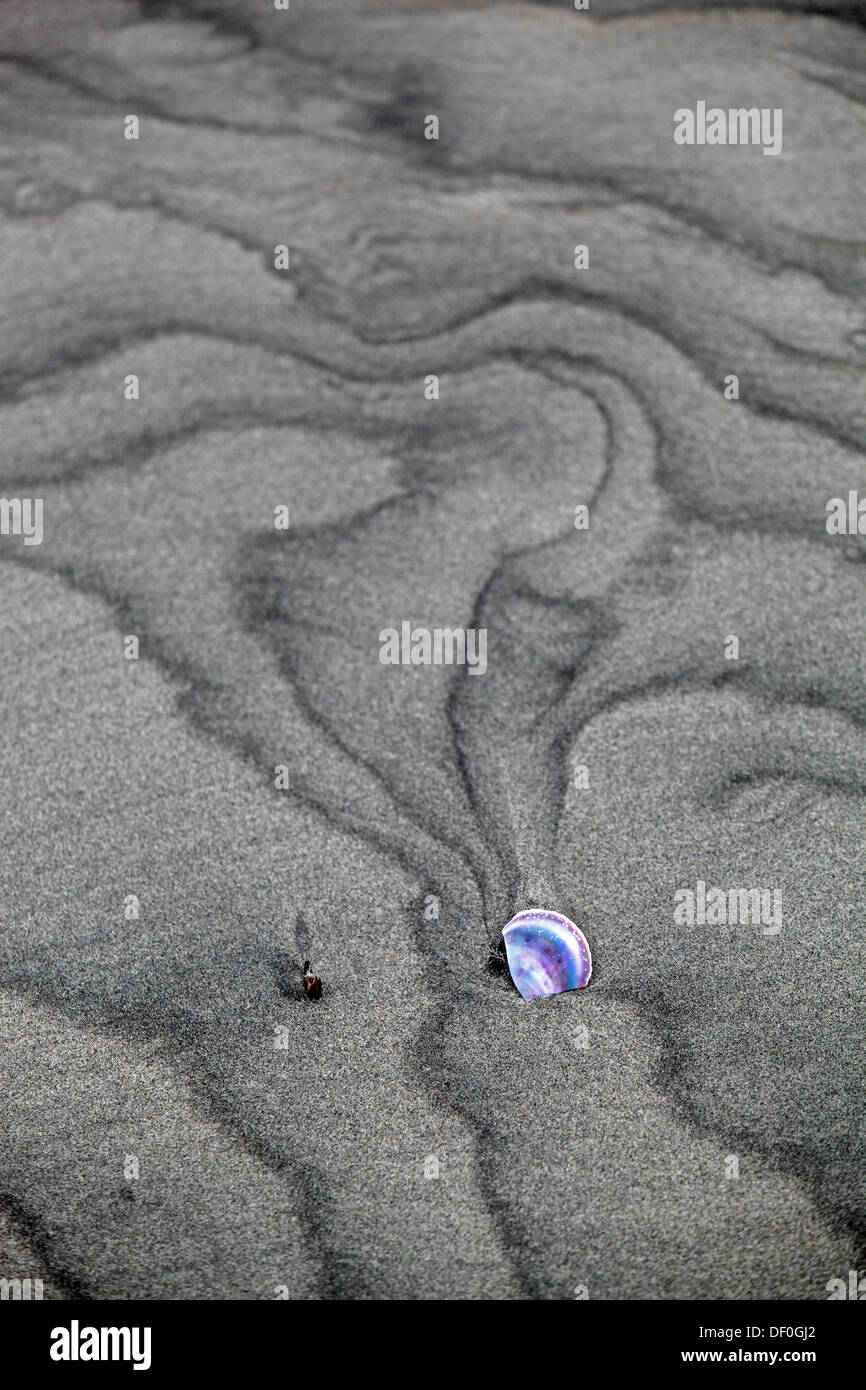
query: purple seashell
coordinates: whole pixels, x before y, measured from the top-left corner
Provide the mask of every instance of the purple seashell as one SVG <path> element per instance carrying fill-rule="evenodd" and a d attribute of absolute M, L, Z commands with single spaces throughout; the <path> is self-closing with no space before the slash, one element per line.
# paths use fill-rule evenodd
<path fill-rule="evenodd" d="M 588 983 L 592 969 L 591 955 L 587 941 L 580 929 L 566 916 L 538 909 L 531 909 L 515 915 L 502 931 L 508 964 L 513 982 L 524 999 L 553 995 L 582 988 Z"/>

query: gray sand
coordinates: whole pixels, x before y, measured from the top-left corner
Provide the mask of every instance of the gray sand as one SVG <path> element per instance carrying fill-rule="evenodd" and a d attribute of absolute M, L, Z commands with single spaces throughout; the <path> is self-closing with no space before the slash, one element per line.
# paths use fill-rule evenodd
<path fill-rule="evenodd" d="M 818 1299 L 865 1256 L 864 893 L 866 886 L 866 545 L 825 531 L 825 503 L 864 484 L 866 322 L 862 121 L 866 40 L 849 3 L 836 16 L 595 0 L 589 15 L 558 4 L 295 0 L 286 15 L 267 1 L 6 0 L 0 13 L 0 279 L 0 496 L 44 498 L 43 543 L 0 535 L 0 1277 L 42 1277 L 47 1298 L 363 1298 Z M 489 958 L 503 924 L 533 896 L 575 918 L 591 942 L 595 972 L 587 990 L 525 1004 Z M 696 101 L 784 109 L 784 152 L 674 145 L 672 111 Z M 488 630 L 488 671 L 380 665 L 379 631 L 402 622 Z M 779 889 L 782 930 L 676 923 L 675 893 L 698 883 Z M 321 1001 L 304 998 L 298 966 L 308 955 L 325 983 Z M 427 114 L 440 116 L 440 141 L 424 141 Z M 140 401 L 123 399 L 127 374 L 140 377 Z M 575 245 L 590 246 L 590 269 L 574 270 Z M 142 123 L 138 142 L 122 138 L 129 112 Z M 740 400 L 723 398 L 728 373 L 740 376 Z M 290 246 L 290 270 L 272 267 L 279 243 Z"/>

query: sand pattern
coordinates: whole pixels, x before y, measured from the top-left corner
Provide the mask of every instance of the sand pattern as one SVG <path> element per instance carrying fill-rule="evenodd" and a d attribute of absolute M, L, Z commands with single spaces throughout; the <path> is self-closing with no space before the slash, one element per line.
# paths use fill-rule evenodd
<path fill-rule="evenodd" d="M 0 13 L 1 496 L 44 498 L 43 543 L 0 535 L 0 1034 L 0 1275 L 43 1277 L 47 1297 L 818 1299 L 866 1255 L 864 1082 L 866 823 L 866 543 L 826 532 L 826 502 L 866 484 L 865 34 L 855 4 L 756 10 L 592 0 L 589 14 L 563 4 L 298 0 L 282 13 L 269 0 L 5 2 Z M 490 958 L 504 923 L 534 899 L 574 919 L 593 949 L 587 990 L 525 1004 Z M 672 112 L 697 101 L 784 109 L 784 149 L 677 147 Z M 381 665 L 379 632 L 407 620 L 427 628 L 485 628 L 488 668 Z M 675 922 L 675 894 L 698 883 L 778 889 L 782 929 Z M 309 957 L 325 985 L 321 1001 L 305 999 L 298 963 Z"/>

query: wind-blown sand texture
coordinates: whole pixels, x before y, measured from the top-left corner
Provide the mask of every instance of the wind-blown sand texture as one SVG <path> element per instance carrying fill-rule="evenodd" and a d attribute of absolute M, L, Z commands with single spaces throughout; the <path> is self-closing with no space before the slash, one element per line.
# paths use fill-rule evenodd
<path fill-rule="evenodd" d="M 0 496 L 44 498 L 44 542 L 0 537 L 0 1094 L 0 1275 L 43 1277 L 50 1296 L 101 1298 L 365 1298 L 818 1299 L 865 1256 L 864 963 L 866 656 L 864 538 L 827 535 L 825 503 L 866 483 L 865 37 L 856 5 L 755 10 L 593 0 L 590 14 L 559 4 L 296 0 L 285 14 L 265 0 L 130 4 L 120 0 L 5 0 L 0 10 L 0 275 Z M 588 935 L 595 971 L 586 991 L 525 1003 L 489 962 L 490 948 L 532 881 Z M 672 112 L 697 101 L 784 109 L 784 149 L 676 147 Z M 378 632 L 401 622 L 488 629 L 488 671 L 380 665 Z M 781 890 L 783 930 L 676 925 L 673 894 L 700 881 Z M 297 963 L 308 956 L 325 983 L 320 1002 L 304 998 Z M 273 528 L 278 504 L 291 506 L 290 531 Z M 127 374 L 140 377 L 140 401 L 123 399 Z M 590 269 L 574 270 L 575 245 L 590 246 Z M 590 506 L 590 530 L 574 530 L 576 505 Z M 122 137 L 127 113 L 140 118 L 139 141 Z M 439 115 L 440 140 L 423 139 L 427 114 Z M 740 400 L 724 400 L 727 374 L 740 376 Z"/>

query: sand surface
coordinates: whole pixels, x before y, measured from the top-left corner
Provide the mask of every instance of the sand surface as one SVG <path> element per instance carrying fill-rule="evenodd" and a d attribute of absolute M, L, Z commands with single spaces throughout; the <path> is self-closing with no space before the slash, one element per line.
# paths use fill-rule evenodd
<path fill-rule="evenodd" d="M 0 1276 L 40 1277 L 55 1298 L 300 1299 L 818 1299 L 865 1256 L 864 893 L 866 886 L 866 543 L 825 531 L 827 499 L 863 490 L 866 413 L 866 36 L 851 3 L 758 10 L 592 0 L 589 14 L 563 4 L 294 0 L 287 14 L 265 1 L 5 0 L 0 11 L 0 496 L 44 498 L 43 543 L 0 536 Z M 524 1003 L 489 957 L 509 915 L 535 898 L 575 919 L 590 940 L 595 972 L 586 991 Z M 672 112 L 697 101 L 784 110 L 784 149 L 676 147 Z M 402 623 L 487 630 L 488 670 L 379 663 L 379 631 Z M 675 894 L 698 883 L 780 891 L 782 929 L 676 923 Z M 298 966 L 308 956 L 325 984 L 320 1002 L 305 998 Z"/>

